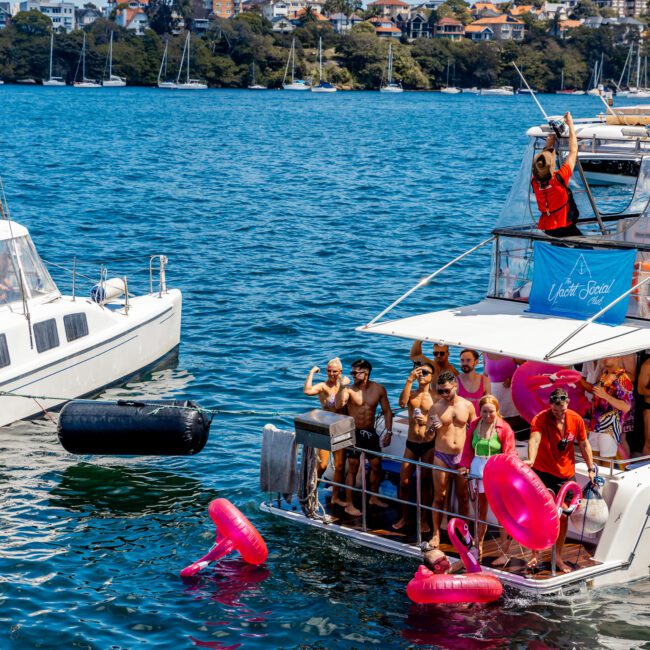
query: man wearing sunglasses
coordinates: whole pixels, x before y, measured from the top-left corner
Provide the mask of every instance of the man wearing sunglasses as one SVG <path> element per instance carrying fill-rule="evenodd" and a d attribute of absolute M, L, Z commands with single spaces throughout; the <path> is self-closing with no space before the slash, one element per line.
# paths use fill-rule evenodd
<path fill-rule="evenodd" d="M 431 382 L 433 374 L 433 366 L 427 362 L 413 368 L 406 381 L 399 399 L 400 408 L 408 407 L 409 425 L 408 435 L 404 455 L 406 461 L 401 464 L 399 495 L 402 500 L 408 501 L 410 497 L 410 483 L 416 466 L 408 460 L 415 460 L 427 463 L 432 463 L 435 443 L 435 429 L 429 431 L 426 426 L 429 412 L 433 404 L 433 398 L 431 394 Z M 394 530 L 401 530 L 409 524 L 409 505 L 401 503 L 402 515 L 401 519 L 392 526 Z M 423 499 L 427 503 L 431 501 L 430 479 L 422 481 Z M 428 533 L 431 529 L 422 514 L 422 532 Z M 417 389 L 412 387 L 417 380 Z"/>
<path fill-rule="evenodd" d="M 578 442 L 582 456 L 587 464 L 590 482 L 595 479 L 592 450 L 587 438 L 586 428 L 582 417 L 576 412 L 570 409 L 568 393 L 563 388 L 556 388 L 549 396 L 550 407 L 539 413 L 531 422 L 531 432 L 528 449 L 529 464 L 549 490 L 556 494 L 564 483 L 575 479 L 575 459 L 574 442 Z M 557 542 L 557 568 L 564 573 L 570 573 L 571 569 L 561 557 L 569 519 L 563 514 L 560 520 L 560 530 Z M 534 568 L 538 563 L 538 553 L 533 551 L 533 556 L 529 563 L 529 567 Z"/>
<path fill-rule="evenodd" d="M 335 406 L 338 411 L 347 405 L 349 415 L 354 418 L 356 429 L 356 448 L 346 450 L 348 459 L 348 468 L 346 478 L 346 485 L 354 487 L 360 464 L 360 449 L 366 450 L 370 465 L 370 491 L 378 493 L 381 477 L 381 458 L 373 455 L 372 452 L 381 452 L 382 447 L 389 446 L 392 433 L 392 414 L 385 387 L 369 379 L 372 366 L 366 359 L 360 359 L 352 363 L 353 386 L 350 386 L 348 377 L 342 377 L 335 400 Z M 384 418 L 386 432 L 381 442 L 375 427 L 376 410 L 380 405 Z M 346 513 L 353 516 L 361 516 L 361 511 L 353 505 L 353 491 L 349 488 L 346 492 L 347 504 L 345 508 Z M 367 502 L 371 505 L 386 508 L 388 504 L 373 495 Z"/>
<path fill-rule="evenodd" d="M 446 345 L 442 345 L 435 343 L 433 347 L 433 359 L 430 359 L 423 354 L 422 347 L 423 341 L 414 341 L 409 356 L 410 360 L 417 364 L 427 363 L 433 366 L 434 372 L 432 380 L 432 387 L 436 386 L 438 376 L 443 372 L 451 372 L 456 376 L 460 375 L 458 371 L 449 361 L 449 347 Z"/>
<path fill-rule="evenodd" d="M 439 471 L 433 470 L 434 490 L 434 507 L 437 511 L 433 511 L 433 535 L 429 543 L 434 548 L 438 548 L 440 543 L 440 528 L 442 516 L 441 510 L 445 508 L 448 486 L 452 479 L 455 483 L 459 515 L 469 516 L 469 502 L 467 478 L 459 473 L 455 474 L 443 470 L 459 470 L 462 453 L 464 448 L 468 424 L 476 418 L 476 413 L 472 403 L 458 395 L 458 380 L 452 372 L 443 372 L 438 376 L 436 388 L 438 397 L 429 412 L 427 426 L 429 430 L 433 429 L 435 437 L 434 466 L 441 467 Z"/>

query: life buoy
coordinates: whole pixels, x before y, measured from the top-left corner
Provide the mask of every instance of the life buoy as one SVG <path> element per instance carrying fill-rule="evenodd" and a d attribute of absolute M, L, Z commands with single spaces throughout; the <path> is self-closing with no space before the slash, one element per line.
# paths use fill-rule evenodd
<path fill-rule="evenodd" d="M 543 550 L 553 545 L 558 538 L 561 514 L 571 515 L 578 506 L 582 495 L 580 486 L 573 480 L 563 484 L 555 499 L 531 467 L 513 455 L 498 454 L 489 458 L 485 466 L 483 478 L 486 497 L 493 514 L 509 534 L 523 546 L 532 550 Z M 568 506 L 564 507 L 564 500 L 569 491 L 573 494 Z"/>
<path fill-rule="evenodd" d="M 244 560 L 250 564 L 259 565 L 266 561 L 268 554 L 267 546 L 259 533 L 246 517 L 227 499 L 220 498 L 212 501 L 209 506 L 209 514 L 217 529 L 217 534 L 214 545 L 204 557 L 181 570 L 181 577 L 191 577 L 216 560 L 234 551 L 238 551 Z"/>
<path fill-rule="evenodd" d="M 580 383 L 581 374 L 574 370 L 554 365 L 531 361 L 527 361 L 517 368 L 513 376 L 511 392 L 514 404 L 521 416 L 529 422 L 540 412 L 549 407 L 549 396 L 554 389 L 560 387 L 568 392 L 570 400 L 570 408 L 583 416 L 591 406 Z"/>
<path fill-rule="evenodd" d="M 495 601 L 501 596 L 503 589 L 501 582 L 495 576 L 482 572 L 479 563 L 471 552 L 473 545 L 473 541 L 467 523 L 457 518 L 451 518 L 448 524 L 448 534 L 464 565 L 467 573 L 459 575 L 445 574 L 436 574 L 421 564 L 412 580 L 408 583 L 406 591 L 409 598 L 414 602 L 420 604 L 469 603 L 483 603 Z"/>

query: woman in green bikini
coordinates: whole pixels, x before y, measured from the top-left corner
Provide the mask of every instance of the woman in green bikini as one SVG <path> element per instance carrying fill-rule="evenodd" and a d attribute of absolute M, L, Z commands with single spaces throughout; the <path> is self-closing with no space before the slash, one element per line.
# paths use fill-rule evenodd
<path fill-rule="evenodd" d="M 479 402 L 479 417 L 470 423 L 460 464 L 461 470 L 473 477 L 478 477 L 482 478 L 485 465 L 490 456 L 498 454 L 516 454 L 514 432 L 508 423 L 500 416 L 498 400 L 492 395 L 484 395 Z M 483 481 L 478 482 L 478 493 L 477 497 L 480 519 L 486 521 L 488 504 L 484 491 Z M 479 524 L 477 538 L 480 561 L 483 553 L 483 541 L 488 527 L 484 524 Z M 504 566 L 509 559 L 503 551 L 502 555 L 493 562 L 493 566 Z M 502 528 L 501 548 L 506 542 L 506 534 Z"/>

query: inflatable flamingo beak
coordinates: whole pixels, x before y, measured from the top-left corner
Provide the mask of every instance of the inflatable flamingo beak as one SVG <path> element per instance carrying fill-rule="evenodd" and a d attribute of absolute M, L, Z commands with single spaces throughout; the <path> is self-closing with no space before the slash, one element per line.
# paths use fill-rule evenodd
<path fill-rule="evenodd" d="M 192 577 L 202 570 L 204 567 L 208 566 L 209 562 L 196 562 L 183 569 L 180 573 L 181 577 Z"/>

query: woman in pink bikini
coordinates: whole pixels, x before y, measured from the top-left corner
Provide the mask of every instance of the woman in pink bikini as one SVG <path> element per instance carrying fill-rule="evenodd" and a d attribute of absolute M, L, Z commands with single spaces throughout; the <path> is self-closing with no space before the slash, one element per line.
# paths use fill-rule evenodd
<path fill-rule="evenodd" d="M 480 412 L 479 402 L 484 395 L 491 394 L 491 387 L 489 378 L 485 375 L 475 372 L 481 355 L 475 350 L 465 349 L 461 351 L 460 360 L 460 367 L 462 372 L 458 378 L 458 395 L 471 402 L 474 406 L 477 413 Z"/>

